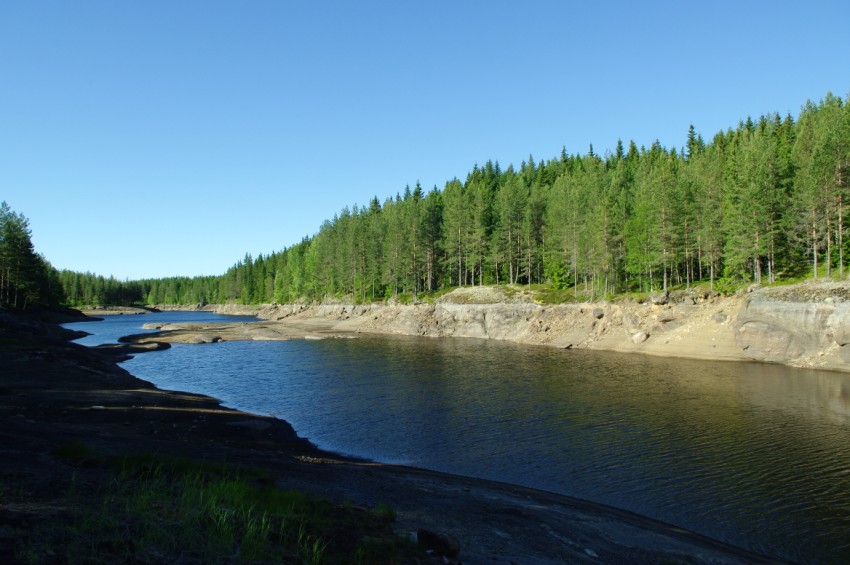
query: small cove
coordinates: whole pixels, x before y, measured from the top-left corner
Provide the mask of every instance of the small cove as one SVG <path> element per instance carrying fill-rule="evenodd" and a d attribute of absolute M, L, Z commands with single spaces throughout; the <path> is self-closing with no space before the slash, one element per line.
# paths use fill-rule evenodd
<path fill-rule="evenodd" d="M 124 365 L 130 372 L 163 388 L 199 392 L 218 397 L 228 406 L 283 418 L 319 447 L 378 460 L 509 482 L 580 497 L 621 507 L 779 558 L 805 562 L 841 563 L 850 557 L 850 397 L 850 375 L 747 363 L 712 363 L 583 351 L 569 351 L 476 340 L 359 336 L 355 339 L 275 342 L 233 342 L 185 346 L 139 356 Z M 168 313 L 172 320 L 200 321 L 194 314 Z M 160 315 L 133 316 L 136 328 Z M 93 332 L 92 324 L 75 326 Z"/>

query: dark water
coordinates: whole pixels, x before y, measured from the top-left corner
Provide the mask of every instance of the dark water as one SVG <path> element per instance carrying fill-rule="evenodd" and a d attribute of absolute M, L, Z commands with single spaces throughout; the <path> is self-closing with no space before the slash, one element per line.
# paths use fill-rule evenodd
<path fill-rule="evenodd" d="M 775 557 L 809 563 L 850 563 L 850 375 L 792 369 L 771 365 L 673 360 L 643 356 L 542 348 L 479 340 L 371 337 L 348 340 L 272 342 L 233 342 L 175 347 L 170 350 L 141 355 L 126 364 L 129 371 L 162 387 L 208 393 L 237 408 L 278 416 L 291 422 L 299 433 L 321 447 L 373 459 L 510 482 L 584 498 L 631 510 Z"/>

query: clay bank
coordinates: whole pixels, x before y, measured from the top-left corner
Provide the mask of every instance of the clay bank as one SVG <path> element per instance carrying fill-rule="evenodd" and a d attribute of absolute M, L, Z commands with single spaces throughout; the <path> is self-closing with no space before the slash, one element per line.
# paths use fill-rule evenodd
<path fill-rule="evenodd" d="M 850 283 L 803 283 L 795 285 L 753 289 L 730 297 L 687 291 L 654 294 L 641 301 L 630 299 L 608 302 L 548 305 L 536 302 L 533 295 L 515 287 L 461 287 L 430 303 L 401 304 L 381 303 L 356 305 L 339 301 L 310 304 L 266 305 L 254 308 L 235 305 L 203 306 L 220 313 L 257 315 L 261 322 L 233 324 L 175 324 L 145 327 L 164 331 L 128 337 L 132 343 L 162 342 L 199 343 L 233 340 L 317 339 L 351 337 L 360 332 L 441 337 L 461 337 L 501 340 L 563 348 L 580 348 L 710 360 L 751 360 L 850 372 Z"/>

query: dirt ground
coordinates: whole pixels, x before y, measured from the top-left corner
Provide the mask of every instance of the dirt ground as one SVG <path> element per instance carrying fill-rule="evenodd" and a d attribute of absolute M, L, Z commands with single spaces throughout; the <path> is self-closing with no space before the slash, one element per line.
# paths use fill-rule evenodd
<path fill-rule="evenodd" d="M 638 515 L 586 501 L 509 485 L 399 466 L 352 460 L 318 450 L 300 438 L 286 421 L 224 409 L 215 399 L 195 394 L 162 391 L 124 371 L 114 360 L 128 353 L 118 348 L 94 350 L 66 342 L 68 336 L 55 326 L 22 321 L 0 313 L 0 462 L 0 492 L 28 493 L 25 498 L 3 496 L 0 503 L 0 561 L 12 562 L 16 540 L 12 533 L 20 524 L 49 521 L 61 513 L 64 495 L 73 476 L 87 473 L 85 469 L 75 468 L 53 454 L 57 447 L 79 440 L 104 454 L 140 453 L 175 454 L 209 460 L 249 464 L 266 468 L 281 488 L 305 490 L 332 501 L 370 507 L 382 502 L 395 509 L 397 533 L 406 536 L 420 528 L 450 533 L 460 541 L 461 551 L 455 562 L 470 564 L 634 563 L 769 563 L 768 559 Z"/>

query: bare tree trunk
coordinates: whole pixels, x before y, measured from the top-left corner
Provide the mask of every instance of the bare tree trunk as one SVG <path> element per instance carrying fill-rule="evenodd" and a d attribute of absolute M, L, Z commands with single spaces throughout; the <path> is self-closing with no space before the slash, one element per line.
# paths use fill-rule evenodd
<path fill-rule="evenodd" d="M 714 263 L 713 260 L 710 264 L 709 268 L 710 274 L 710 292 L 714 292 Z"/>
<path fill-rule="evenodd" d="M 771 238 L 771 243 L 770 252 L 768 258 L 769 283 L 775 283 L 775 242 L 773 238 Z"/>
<path fill-rule="evenodd" d="M 815 212 L 816 211 L 812 210 L 812 242 L 813 264 L 813 278 L 816 279 L 818 278 L 818 257 L 817 234 L 817 225 L 815 219 Z"/>
<path fill-rule="evenodd" d="M 484 262 L 483 253 L 482 255 L 481 250 L 479 247 L 479 286 L 483 286 L 483 272 Z"/>
<path fill-rule="evenodd" d="M 702 246 L 702 242 L 703 241 L 699 240 L 698 245 L 698 270 L 699 280 L 703 280 L 703 269 Z"/>
<path fill-rule="evenodd" d="M 826 259 L 826 276 L 828 279 L 831 278 L 831 264 L 832 256 L 831 258 L 832 237 L 831 222 L 830 218 L 831 214 L 827 210 L 826 233 L 827 238 Z"/>
<path fill-rule="evenodd" d="M 843 243 L 843 201 L 842 196 L 839 192 L 838 199 L 838 224 L 837 229 L 839 257 L 839 276 L 842 280 L 844 277 Z M 839 184 L 840 182 L 840 172 L 839 174 Z"/>
<path fill-rule="evenodd" d="M 508 251 L 509 273 L 509 283 L 512 284 L 514 283 L 514 271 L 513 248 L 513 243 L 511 225 L 508 228 Z"/>
<path fill-rule="evenodd" d="M 572 259 L 574 275 L 574 297 L 577 298 L 578 279 L 577 266 L 577 248 L 574 244 L 573 251 L 573 259 Z"/>
<path fill-rule="evenodd" d="M 462 263 L 462 255 L 460 251 L 458 249 L 458 257 L 457 255 L 458 263 L 458 287 L 462 286 L 462 276 L 463 272 Z M 460 232 L 458 232 L 459 237 L 460 236 Z"/>

